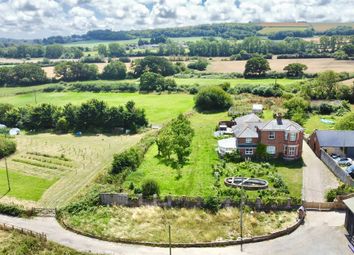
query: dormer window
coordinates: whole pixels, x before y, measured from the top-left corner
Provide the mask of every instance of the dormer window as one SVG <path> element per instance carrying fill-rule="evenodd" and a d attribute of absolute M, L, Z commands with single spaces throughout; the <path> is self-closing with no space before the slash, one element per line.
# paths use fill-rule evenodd
<path fill-rule="evenodd" d="M 274 131 L 270 131 L 269 134 L 268 139 L 273 140 L 275 139 L 275 132 Z"/>

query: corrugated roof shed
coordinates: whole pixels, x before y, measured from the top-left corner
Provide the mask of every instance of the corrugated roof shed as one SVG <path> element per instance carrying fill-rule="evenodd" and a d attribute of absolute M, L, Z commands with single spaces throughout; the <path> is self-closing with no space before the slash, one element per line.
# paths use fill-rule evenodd
<path fill-rule="evenodd" d="M 351 198 L 343 200 L 344 203 L 348 208 L 350 210 L 354 213 L 354 197 Z"/>

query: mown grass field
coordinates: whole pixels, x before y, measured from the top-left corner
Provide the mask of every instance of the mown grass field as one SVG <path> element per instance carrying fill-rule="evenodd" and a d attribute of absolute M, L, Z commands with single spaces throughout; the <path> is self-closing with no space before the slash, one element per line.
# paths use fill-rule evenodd
<path fill-rule="evenodd" d="M 77 137 L 69 134 L 65 135 L 59 135 L 42 133 L 34 135 L 20 135 L 16 137 L 18 151 L 8 159 L 8 165 L 10 170 L 19 174 L 12 177 L 17 185 L 13 185 L 12 192 L 6 195 L 21 199 L 25 199 L 38 201 L 38 205 L 49 207 L 61 206 L 67 202 L 95 178 L 97 174 L 104 170 L 111 162 L 114 153 L 118 153 L 128 148 L 140 140 L 141 135 L 125 136 L 113 136 L 97 135 Z M 0 163 L 0 168 L 5 168 L 3 159 Z M 6 180 L 1 174 L 0 184 Z M 27 180 L 22 174 L 28 175 Z M 4 189 L 6 182 L 0 188 Z"/>
<path fill-rule="evenodd" d="M 305 133 L 310 134 L 316 129 L 323 130 L 327 130 L 334 129 L 334 124 L 329 124 L 321 122 L 321 120 L 322 118 L 328 120 L 330 120 L 336 122 L 337 119 L 340 118 L 340 117 L 332 115 L 311 115 L 309 119 L 305 122 L 304 127 L 305 129 Z"/>
<path fill-rule="evenodd" d="M 75 229 L 103 238 L 114 239 L 118 238 L 139 241 L 148 241 L 153 242 L 168 243 L 168 225 L 171 225 L 171 229 L 172 243 L 189 243 L 215 241 L 232 240 L 239 238 L 240 234 L 240 214 L 237 208 L 222 209 L 218 213 L 214 214 L 209 213 L 201 209 L 165 209 L 158 207 L 138 207 L 134 208 L 124 207 L 99 207 L 94 210 L 86 211 L 82 211 L 74 215 L 64 215 L 64 222 Z M 262 212 L 245 212 L 243 216 L 244 223 L 243 232 L 243 237 L 248 237 L 262 235 L 286 228 L 288 226 L 295 223 L 296 219 L 296 212 L 272 212 L 268 213 Z"/>
<path fill-rule="evenodd" d="M 161 196 L 173 195 L 180 196 L 199 196 L 204 197 L 216 195 L 216 189 L 214 188 L 215 178 L 213 174 L 213 166 L 220 161 L 216 152 L 217 141 L 213 136 L 213 132 L 218 122 L 221 120 L 229 119 L 225 113 L 211 114 L 202 114 L 196 113 L 190 117 L 191 125 L 195 132 L 191 147 L 191 154 L 187 163 L 179 170 L 157 157 L 157 147 L 155 144 L 148 150 L 143 162 L 138 169 L 127 177 L 123 185 L 125 190 L 129 191 L 129 186 L 133 183 L 134 187 L 140 187 L 145 180 L 152 179 L 156 180 L 159 184 Z M 274 164 L 278 172 L 290 188 L 290 196 L 301 198 L 302 176 L 302 166 L 301 162 L 292 162 L 286 163 L 282 161 L 275 161 L 271 164 Z M 252 199 L 258 196 L 257 192 L 251 191 L 246 192 Z M 224 185 L 222 178 L 219 185 Z M 236 167 L 232 164 L 227 164 L 231 167 Z"/>
<path fill-rule="evenodd" d="M 307 26 L 273 26 L 269 27 L 265 27 L 258 31 L 259 34 L 264 35 L 270 35 L 270 34 L 282 31 L 303 31 L 308 28 L 310 28 Z"/>
<path fill-rule="evenodd" d="M 8 192 L 8 186 L 6 172 L 4 169 L 0 169 L 0 197 L 3 197 L 4 195 L 14 197 L 18 199 L 38 201 L 46 190 L 55 183 L 56 179 L 47 179 L 29 175 L 25 175 L 19 172 L 9 171 L 9 176 L 11 188 L 11 192 Z"/>
<path fill-rule="evenodd" d="M 183 113 L 192 109 L 193 107 L 193 96 L 188 94 L 162 94 L 164 95 L 152 94 L 126 93 L 106 93 L 76 92 L 45 93 L 38 92 L 4 97 L 0 98 L 2 103 L 8 103 L 19 106 L 30 105 L 35 105 L 35 99 L 37 104 L 44 103 L 49 103 L 57 105 L 64 105 L 68 103 L 79 104 L 93 98 L 107 102 L 108 104 L 117 106 L 122 105 L 131 100 L 135 102 L 137 107 L 144 108 L 148 119 L 150 123 L 162 123 L 176 116 L 180 113 Z"/>

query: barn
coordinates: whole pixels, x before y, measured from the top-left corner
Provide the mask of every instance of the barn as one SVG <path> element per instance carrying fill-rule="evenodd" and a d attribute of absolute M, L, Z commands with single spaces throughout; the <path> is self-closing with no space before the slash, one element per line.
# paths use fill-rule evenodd
<path fill-rule="evenodd" d="M 344 130 L 316 130 L 309 136 L 309 145 L 318 157 L 321 155 L 320 150 L 321 148 L 329 154 L 334 153 L 344 157 L 354 158 L 354 131 Z"/>

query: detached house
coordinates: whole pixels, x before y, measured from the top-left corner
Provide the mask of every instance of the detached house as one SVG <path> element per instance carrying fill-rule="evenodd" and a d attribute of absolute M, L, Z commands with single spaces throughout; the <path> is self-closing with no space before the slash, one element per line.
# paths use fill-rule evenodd
<path fill-rule="evenodd" d="M 247 157 L 253 157 L 256 153 L 257 144 L 262 144 L 266 146 L 266 152 L 276 158 L 281 157 L 285 159 L 296 159 L 301 157 L 302 153 L 302 142 L 304 133 L 304 129 L 297 123 L 287 119 L 283 119 L 279 114 L 276 119 L 268 121 L 262 121 L 256 114 L 253 113 L 237 118 L 233 121 L 237 124 L 232 127 L 234 135 L 234 138 L 223 139 L 218 141 L 218 151 L 220 155 L 224 155 L 224 154 L 234 150 L 239 150 L 241 155 Z"/>

